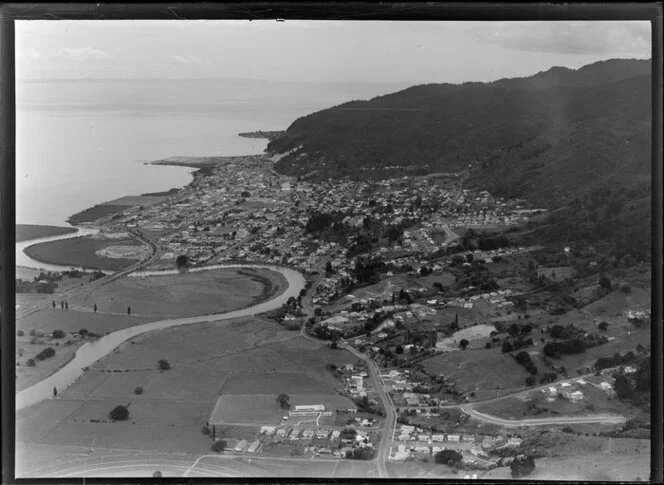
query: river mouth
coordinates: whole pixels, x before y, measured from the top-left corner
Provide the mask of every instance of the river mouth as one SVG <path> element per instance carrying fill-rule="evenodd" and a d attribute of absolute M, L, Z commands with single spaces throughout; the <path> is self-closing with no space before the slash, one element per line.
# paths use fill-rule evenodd
<path fill-rule="evenodd" d="M 83 268 L 79 266 L 51 264 L 42 262 L 34 259 L 25 253 L 25 249 L 33 245 L 42 243 L 51 242 L 98 234 L 100 230 L 86 227 L 78 227 L 76 232 L 60 235 L 27 240 L 15 243 L 15 265 L 30 268 L 59 272 L 74 269 L 83 272 Z M 113 272 L 104 272 L 108 274 Z"/>

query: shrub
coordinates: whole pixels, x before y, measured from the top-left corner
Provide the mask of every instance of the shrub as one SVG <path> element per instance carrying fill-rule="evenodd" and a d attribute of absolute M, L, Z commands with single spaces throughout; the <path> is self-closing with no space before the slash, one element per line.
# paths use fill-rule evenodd
<path fill-rule="evenodd" d="M 629 294 L 631 292 L 631 288 L 630 285 L 624 283 L 620 285 L 620 291 L 625 294 Z"/>
<path fill-rule="evenodd" d="M 512 478 L 518 478 L 527 476 L 531 474 L 535 469 L 535 462 L 533 457 L 528 455 L 518 455 L 512 462 L 510 467 L 511 469 L 511 474 Z"/>
<path fill-rule="evenodd" d="M 36 364 L 35 360 L 31 358 L 32 359 L 28 359 L 26 363 L 27 366 L 32 367 L 36 366 Z"/>
<path fill-rule="evenodd" d="M 55 356 L 55 351 L 53 348 L 49 347 L 41 351 L 36 357 L 36 359 L 40 360 L 44 360 L 51 357 Z"/>
<path fill-rule="evenodd" d="M 33 337 L 36 336 L 36 331 L 33 329 L 29 331 L 29 335 Z"/>
<path fill-rule="evenodd" d="M 223 440 L 216 440 L 218 441 L 214 441 L 211 447 L 212 451 L 217 452 L 222 452 L 225 450 L 226 446 L 226 442 Z"/>
<path fill-rule="evenodd" d="M 120 421 L 128 419 L 129 415 L 129 412 L 126 406 L 119 405 L 114 408 L 109 414 L 109 418 L 114 421 Z"/>
<path fill-rule="evenodd" d="M 134 393 L 137 395 L 139 395 L 143 394 L 143 388 L 139 386 L 134 389 Z"/>
<path fill-rule="evenodd" d="M 54 330 L 52 333 L 52 338 L 58 339 L 63 338 L 64 338 L 65 334 L 62 330 Z"/>
<path fill-rule="evenodd" d="M 485 348 L 487 349 L 491 349 L 492 348 L 491 343 L 492 342 L 488 342 L 485 344 Z"/>
<path fill-rule="evenodd" d="M 17 335 L 17 336 L 21 337 L 24 336 L 24 332 L 22 330 L 18 330 Z"/>
<path fill-rule="evenodd" d="M 608 324 L 606 321 L 603 321 L 599 323 L 598 328 L 603 331 L 605 331 L 607 330 L 609 325 Z"/>
<path fill-rule="evenodd" d="M 435 463 L 442 464 L 450 466 L 454 466 L 461 462 L 463 458 L 461 454 L 453 450 L 443 450 L 435 454 Z"/>
<path fill-rule="evenodd" d="M 163 475 L 162 474 L 160 471 L 155 471 L 152 476 L 154 478 L 162 478 Z"/>
<path fill-rule="evenodd" d="M 168 361 L 164 359 L 162 359 L 158 361 L 158 363 L 159 369 L 162 371 L 168 370 L 170 369 L 170 365 Z"/>

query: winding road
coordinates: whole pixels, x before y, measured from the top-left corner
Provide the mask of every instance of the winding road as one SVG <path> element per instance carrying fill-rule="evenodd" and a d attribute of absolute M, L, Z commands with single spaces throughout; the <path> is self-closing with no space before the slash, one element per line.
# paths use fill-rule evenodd
<path fill-rule="evenodd" d="M 501 418 L 482 413 L 473 409 L 467 410 L 461 405 L 461 409 L 472 417 L 483 422 L 511 428 L 553 425 L 578 424 L 624 424 L 626 420 L 625 416 L 606 414 L 599 414 L 583 416 L 577 416 L 559 417 L 513 420 Z"/>

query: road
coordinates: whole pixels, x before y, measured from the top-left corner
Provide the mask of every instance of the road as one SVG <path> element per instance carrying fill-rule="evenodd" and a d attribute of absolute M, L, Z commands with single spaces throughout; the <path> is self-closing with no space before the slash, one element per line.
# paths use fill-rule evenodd
<path fill-rule="evenodd" d="M 386 466 L 389 453 L 391 438 L 391 434 L 396 422 L 396 415 L 392 401 L 385 389 L 379 374 L 378 368 L 374 361 L 364 354 L 358 351 L 345 343 L 341 343 L 339 347 L 350 352 L 358 358 L 366 362 L 368 371 L 375 389 L 379 396 L 383 407 L 385 411 L 385 422 L 382 429 L 380 444 L 376 457 L 379 475 L 379 478 L 389 478 L 389 473 Z"/>
<path fill-rule="evenodd" d="M 474 418 L 483 422 L 511 428 L 520 427 L 574 424 L 625 424 L 626 418 L 620 415 L 600 414 L 583 416 L 558 417 L 533 419 L 513 420 L 500 418 L 479 412 L 473 409 L 467 410 L 461 405 L 462 410 Z"/>
<path fill-rule="evenodd" d="M 138 231 L 129 231 L 134 237 L 151 248 L 151 255 L 145 259 L 135 263 L 128 267 L 118 272 L 110 274 L 88 283 L 81 287 L 76 287 L 57 295 L 58 300 L 67 300 L 79 297 L 84 298 L 97 288 L 112 282 L 142 268 L 150 265 L 158 259 L 161 255 L 161 250 L 155 243 Z M 44 299 L 21 307 L 20 311 L 16 311 L 16 318 L 23 317 L 51 307 L 51 298 L 47 295 Z"/>

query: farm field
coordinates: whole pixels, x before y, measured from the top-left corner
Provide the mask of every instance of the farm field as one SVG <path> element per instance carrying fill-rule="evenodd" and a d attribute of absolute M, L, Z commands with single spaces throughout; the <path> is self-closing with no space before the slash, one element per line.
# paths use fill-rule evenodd
<path fill-rule="evenodd" d="M 436 376 L 442 373 L 446 378 L 456 382 L 456 388 L 465 393 L 473 391 L 477 394 L 473 398 L 479 400 L 489 398 L 515 390 L 523 389 L 525 380 L 528 374 L 509 354 L 505 354 L 498 348 L 490 349 L 470 349 L 463 351 L 442 353 L 421 362 L 428 374 Z M 495 390 L 499 386 L 503 386 L 503 390 Z"/>
<path fill-rule="evenodd" d="M 19 449 L 32 446 L 84 447 L 97 461 L 120 448 L 163 453 L 197 453 L 197 457 L 209 453 L 210 438 L 201 433 L 201 426 L 208 420 L 220 393 L 225 393 L 227 380 L 233 386 L 241 386 L 241 379 L 259 382 L 261 387 L 247 388 L 252 394 L 247 402 L 238 401 L 241 412 L 247 412 L 246 402 L 261 403 L 259 396 L 269 381 L 285 382 L 277 377 L 284 372 L 299 373 L 293 388 L 276 389 L 254 413 L 246 413 L 245 420 L 256 419 L 265 407 L 276 408 L 279 419 L 283 414 L 276 402 L 277 393 L 292 391 L 291 402 L 327 399 L 335 406 L 343 399 L 334 388 L 336 380 L 325 366 L 329 363 L 355 363 L 355 358 L 343 350 L 333 350 L 316 344 L 271 322 L 259 319 L 247 318 L 234 321 L 200 324 L 147 333 L 123 344 L 113 352 L 93 365 L 71 387 L 60 391 L 57 397 L 21 411 L 15 428 Z M 119 404 L 128 406 L 130 416 L 126 422 L 109 422 L 108 413 Z M 168 359 L 171 369 L 160 372 L 157 365 L 158 359 Z M 306 466 L 301 473 L 320 471 L 319 467 Z M 135 387 L 143 387 L 142 395 L 134 394 Z M 117 471 L 130 469 L 131 465 L 123 465 Z M 284 473 L 300 473 L 284 467 Z M 266 476 L 276 473 L 267 467 Z M 32 459 L 18 456 L 16 460 Z"/>
<path fill-rule="evenodd" d="M 100 250 L 112 245 L 133 246 L 142 246 L 139 242 L 132 238 L 120 239 L 113 239 L 94 236 L 82 236 L 77 238 L 40 243 L 29 246 L 25 249 L 25 253 L 32 258 L 45 263 L 105 270 L 114 271 L 120 271 L 138 260 L 119 258 L 109 258 L 97 255 L 96 251 Z"/>
<path fill-rule="evenodd" d="M 229 268 L 228 269 L 143 277 L 131 277 L 119 279 L 96 289 L 84 297 L 71 300 L 75 306 L 90 309 L 96 304 L 100 312 L 125 313 L 127 306 L 131 307 L 132 313 L 155 319 L 177 318 L 226 312 L 249 306 L 262 299 L 266 299 L 284 290 L 287 284 L 282 275 L 274 271 Z"/>
<path fill-rule="evenodd" d="M 650 455 L 647 451 L 639 454 L 625 455 L 589 454 L 585 453 L 575 456 L 565 456 L 540 458 L 535 461 L 536 467 L 534 472 L 525 479 L 530 480 L 579 481 L 624 481 L 647 480 L 650 473 Z M 479 474 L 478 478 L 485 480 L 511 480 L 510 467 L 502 467 L 483 473 Z"/>
<path fill-rule="evenodd" d="M 86 340 L 82 339 L 74 339 L 68 334 L 84 329 L 99 335 L 148 322 L 150 319 L 124 315 L 109 315 L 71 310 L 63 310 L 59 308 L 43 310 L 18 319 L 16 323 L 17 331 L 22 331 L 25 335 L 16 337 L 16 359 L 19 364 L 16 368 L 16 390 L 22 390 L 27 388 L 52 374 L 56 370 L 68 362 L 73 356 L 75 352 Z M 35 358 L 37 354 L 48 347 L 55 349 L 55 356 L 41 361 Z M 55 330 L 62 330 L 66 335 L 61 339 L 54 339 L 49 336 Z M 29 359 L 36 360 L 36 366 L 31 367 L 26 364 Z M 29 335 L 33 330 L 37 334 L 34 336 Z M 68 346 L 67 341 L 71 342 Z"/>
<path fill-rule="evenodd" d="M 448 351 L 456 350 L 460 350 L 459 343 L 462 339 L 469 340 L 469 348 L 478 347 L 483 347 L 486 342 L 491 340 L 489 338 L 490 332 L 495 330 L 495 326 L 484 324 L 471 326 L 458 331 L 449 337 L 439 340 L 436 345 L 436 348 Z"/>

